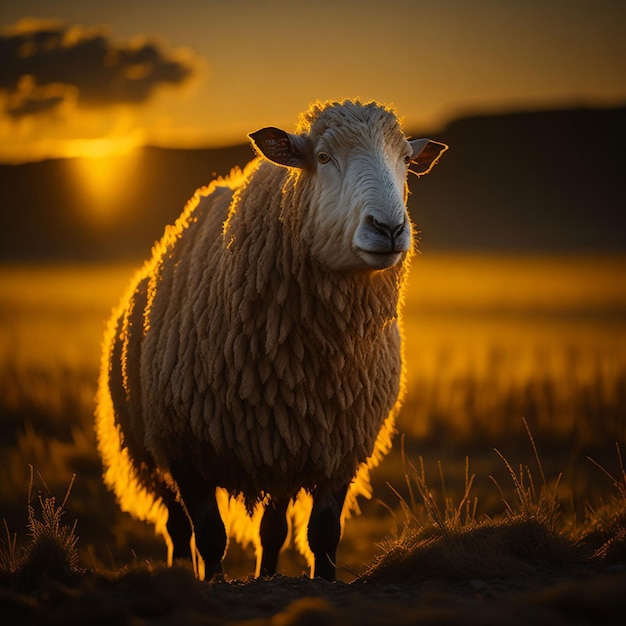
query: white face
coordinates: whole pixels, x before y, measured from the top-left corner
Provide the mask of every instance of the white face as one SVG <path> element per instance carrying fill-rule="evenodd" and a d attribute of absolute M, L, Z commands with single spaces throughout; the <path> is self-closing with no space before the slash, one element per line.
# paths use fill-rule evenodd
<path fill-rule="evenodd" d="M 335 144 L 322 137 L 314 147 L 315 169 L 312 182 L 313 191 L 309 217 L 312 233 L 311 250 L 315 258 L 331 270 L 341 271 L 383 270 L 394 266 L 410 248 L 412 243 L 411 226 L 406 206 L 406 180 L 412 149 L 404 137 L 396 135 L 389 140 L 362 137 L 353 145 Z"/>

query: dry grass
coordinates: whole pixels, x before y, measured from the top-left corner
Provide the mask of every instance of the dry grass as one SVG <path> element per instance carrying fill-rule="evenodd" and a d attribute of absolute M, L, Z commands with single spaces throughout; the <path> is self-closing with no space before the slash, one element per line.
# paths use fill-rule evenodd
<path fill-rule="evenodd" d="M 626 266 L 623 260 L 573 264 L 570 272 L 561 261 L 538 270 L 531 262 L 489 264 L 486 260 L 420 259 L 407 302 L 406 328 L 409 369 L 408 395 L 399 423 L 402 439 L 373 477 L 377 499 L 363 505 L 364 515 L 348 522 L 337 558 L 341 580 L 332 593 L 355 593 L 359 584 L 371 601 L 369 623 L 387 623 L 374 604 L 392 596 L 394 583 L 404 590 L 394 606 L 404 607 L 438 580 L 449 593 L 463 606 L 472 596 L 492 596 L 583 572 L 620 571 L 626 563 L 626 475 L 618 443 L 626 441 L 626 288 L 622 279 Z M 182 612 L 175 594 L 188 592 L 192 606 L 220 612 L 251 596 L 267 609 L 238 613 L 240 619 L 280 612 L 284 623 L 296 624 L 320 614 L 329 623 L 351 623 L 347 613 L 339 620 L 336 606 L 352 606 L 352 598 L 287 607 L 312 586 L 296 577 L 261 590 L 262 582 L 222 583 L 208 599 L 186 570 L 163 571 L 165 548 L 149 528 L 121 513 L 102 483 L 92 426 L 93 406 L 102 329 L 109 311 L 121 293 L 131 268 L 46 270 L 22 270 L 0 270 L 0 511 L 5 536 L 0 554 L 0 569 L 8 586 L 19 579 L 44 594 L 60 593 L 59 605 L 74 606 L 74 592 L 51 589 L 50 580 L 79 587 L 84 616 L 100 610 L 104 621 L 126 623 L 128 612 L 144 620 L 143 609 L 194 619 L 190 611 Z M 590 581 L 582 590 L 556 586 L 541 600 L 546 606 L 581 605 Z M 226 568 L 232 577 L 246 577 L 253 557 L 230 547 Z M 44 620 L 45 609 L 18 596 L 10 600 L 18 624 L 22 616 Z M 105 610 L 111 591 L 144 598 Z M 608 582 L 595 590 L 616 606 L 623 596 Z M 288 553 L 284 572 L 298 577 L 303 567 Z M 60 507 L 52 494 L 65 494 L 75 475 L 71 494 Z M 412 613 L 388 610 L 397 624 Z M 441 617 L 446 612 L 433 600 L 432 615 Z M 372 593 L 373 585 L 387 585 L 381 596 Z M 31 478 L 30 465 L 44 478 Z M 320 595 L 331 598 L 329 589 L 320 588 Z"/>
<path fill-rule="evenodd" d="M 7 531 L 7 542 L 0 551 L 0 604 L 3 614 L 15 624 L 61 624 L 78 622 L 127 624 L 156 620 L 162 624 L 239 624 L 252 619 L 254 624 L 305 626 L 314 623 L 343 624 L 467 624 L 469 615 L 480 624 L 523 624 L 545 613 L 543 624 L 584 623 L 611 624 L 626 608 L 622 590 L 626 579 L 624 469 L 619 448 L 620 479 L 601 469 L 613 481 L 615 506 L 611 526 L 599 532 L 592 517 L 578 540 L 558 527 L 560 515 L 556 492 L 546 477 L 533 438 L 529 435 L 540 477 L 538 489 L 528 466 L 516 473 L 508 461 L 502 458 L 514 486 L 515 499 L 506 499 L 504 513 L 497 519 L 476 515 L 477 501 L 470 496 L 473 480 L 466 462 L 464 495 L 457 504 L 446 492 L 444 471 L 440 465 L 441 492 L 428 486 L 423 465 L 418 470 L 407 461 L 407 483 L 413 482 L 424 507 L 418 506 L 418 498 L 402 502 L 406 517 L 403 533 L 387 541 L 382 554 L 351 584 L 277 576 L 271 580 L 217 581 L 209 585 L 194 579 L 191 567 L 138 564 L 113 571 L 86 572 L 79 565 L 75 522 L 71 527 L 61 522 L 70 489 L 59 507 L 52 496 L 39 497 L 39 510 L 28 506 L 30 541 L 20 558 L 16 557 L 15 539 Z"/>
<path fill-rule="evenodd" d="M 564 473 L 564 480 L 556 486 L 574 523 L 583 520 L 590 506 L 602 510 L 602 496 L 610 500 L 611 485 L 585 457 L 591 456 L 604 466 L 611 462 L 611 442 L 626 440 L 626 328 L 622 314 L 626 307 L 626 288 L 621 280 L 626 264 L 620 259 L 588 260 L 418 258 L 407 300 L 405 323 L 408 365 L 408 396 L 398 424 L 412 457 L 421 457 L 421 475 L 441 458 L 448 471 L 447 497 L 464 503 L 459 511 L 442 509 L 445 515 L 470 515 L 475 501 L 464 500 L 465 458 L 470 455 L 476 477 L 472 489 L 486 514 L 497 515 L 503 502 L 487 476 L 504 485 L 509 473 L 491 450 L 496 446 L 506 458 L 513 458 L 525 438 L 524 417 L 541 444 L 546 471 Z M 102 485 L 92 426 L 93 405 L 103 323 L 123 290 L 132 268 L 115 266 L 106 268 L 0 268 L 0 393 L 0 513 L 14 529 L 27 524 L 24 501 L 29 481 L 28 465 L 36 467 L 54 493 L 61 493 L 75 473 L 74 496 L 69 504 L 69 515 L 79 519 L 91 563 L 115 567 L 137 560 L 164 558 L 164 551 L 149 529 L 121 514 Z M 384 508 L 368 502 L 368 517 L 348 523 L 340 552 L 348 579 L 362 571 L 375 552 L 373 545 L 398 525 Z M 397 501 L 387 484 L 410 500 L 399 445 L 374 475 L 376 495 L 394 509 Z M 302 566 L 295 563 L 293 573 L 298 574 Z"/>
<path fill-rule="evenodd" d="M 478 514 L 478 497 L 472 497 L 471 491 L 475 476 L 469 474 L 469 459 L 466 463 L 463 495 L 457 503 L 448 495 L 442 465 L 439 463 L 440 493 L 428 486 L 422 458 L 419 470 L 407 460 L 406 480 L 410 498 L 408 502 L 399 496 L 405 516 L 403 532 L 382 544 L 383 552 L 359 579 L 359 583 L 423 583 L 433 578 L 451 581 L 483 580 L 518 581 L 525 579 L 536 580 L 544 576 L 562 575 L 590 564 L 577 541 L 561 527 L 561 504 L 558 497 L 558 486 L 561 476 L 548 480 L 533 436 L 525 423 L 540 480 L 538 484 L 530 467 L 521 465 L 517 473 L 501 452 L 495 451 L 506 468 L 513 487 L 513 497 L 506 496 L 504 488 L 492 478 L 504 505 L 504 512 L 496 518 Z M 420 506 L 411 486 L 414 481 L 421 501 Z"/>
<path fill-rule="evenodd" d="M 31 494 L 29 493 L 27 510 L 28 520 L 28 542 L 19 555 L 17 551 L 17 534 L 11 535 L 5 518 L 4 523 L 7 536 L 6 544 L 0 546 L 0 577 L 5 583 L 27 591 L 37 588 L 44 578 L 67 584 L 77 581 L 83 571 L 79 565 L 79 554 L 77 548 L 76 519 L 72 526 L 63 523 L 62 518 L 65 513 L 64 508 L 70 494 L 72 483 L 70 483 L 63 501 L 60 505 L 56 505 L 56 498 L 52 495 L 38 496 L 38 506 L 30 504 Z M 31 488 L 33 484 L 33 470 L 31 465 Z"/>

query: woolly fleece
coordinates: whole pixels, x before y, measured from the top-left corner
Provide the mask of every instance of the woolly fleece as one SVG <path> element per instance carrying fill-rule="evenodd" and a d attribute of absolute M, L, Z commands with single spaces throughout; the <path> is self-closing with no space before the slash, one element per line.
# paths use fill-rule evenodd
<path fill-rule="evenodd" d="M 153 249 L 152 258 L 139 270 L 111 319 L 104 346 L 96 415 L 98 444 L 105 468 L 105 482 L 116 494 L 122 508 L 138 518 L 152 522 L 164 536 L 167 511 L 162 499 L 167 490 L 177 491 L 168 470 L 177 459 L 191 460 L 208 484 L 220 487 L 219 506 L 230 537 L 257 544 L 262 499 L 299 496 L 288 512 L 295 521 L 298 547 L 307 555 L 306 524 L 312 501 L 306 494 L 315 488 L 333 490 L 352 482 L 344 514 L 357 509 L 356 495 L 370 496 L 369 472 L 390 449 L 395 417 L 404 391 L 399 314 L 411 253 L 405 253 L 401 262 L 388 270 L 337 274 L 327 270 L 322 259 L 312 257 L 310 242 L 326 237 L 325 232 L 314 232 L 308 217 L 316 202 L 310 192 L 310 171 L 282 167 L 258 157 L 245 168 L 200 189 Z M 351 132 L 377 132 L 396 141 L 404 139 L 394 112 L 379 105 L 347 102 L 313 106 L 301 119 L 299 130 L 313 138 L 332 130 L 333 141 L 352 141 Z M 345 125 L 345 115 L 354 116 L 361 129 Z"/>

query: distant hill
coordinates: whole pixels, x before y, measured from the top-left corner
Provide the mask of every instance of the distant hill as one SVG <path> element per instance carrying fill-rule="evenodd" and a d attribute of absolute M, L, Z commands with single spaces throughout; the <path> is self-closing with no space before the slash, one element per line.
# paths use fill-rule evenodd
<path fill-rule="evenodd" d="M 542 252 L 626 252 L 626 198 L 623 153 L 626 146 L 626 107 L 611 109 L 581 109 L 465 118 L 451 123 L 445 131 L 432 137 L 451 145 L 440 165 L 425 178 L 411 178 L 410 211 L 420 231 L 422 250 Z M 234 165 L 243 165 L 254 156 L 249 145 L 220 149 L 183 150 L 144 148 L 139 157 L 135 185 L 115 209 L 123 217 L 108 227 L 96 229 L 85 220 L 84 195 L 78 191 L 73 161 L 68 159 L 17 165 L 0 165 L 0 261 L 121 260 L 144 258 L 166 224 L 172 223 L 196 188 L 209 182 L 215 173 L 226 174 Z M 433 136 L 424 132 L 412 136 Z"/>
<path fill-rule="evenodd" d="M 89 212 L 83 205 L 86 199 L 78 180 L 75 159 L 57 159 L 18 165 L 0 165 L 0 260 L 40 261 L 69 260 L 112 260 L 141 259 L 147 256 L 153 243 L 162 235 L 165 225 L 174 221 L 197 188 L 208 183 L 216 175 L 226 175 L 234 165 L 245 165 L 254 155 L 249 144 L 223 149 L 181 150 L 146 147 L 140 150 L 134 174 L 136 180 L 126 195 L 122 195 L 114 212 L 121 217 L 107 227 L 95 228 L 87 216 Z"/>
<path fill-rule="evenodd" d="M 451 146 L 440 166 L 414 185 L 414 218 L 421 230 L 424 249 L 446 249 L 499 251 L 588 252 L 626 252 L 626 170 L 624 156 L 626 145 L 626 107 L 606 110 L 569 110 L 466 118 L 453 122 L 439 138 Z"/>

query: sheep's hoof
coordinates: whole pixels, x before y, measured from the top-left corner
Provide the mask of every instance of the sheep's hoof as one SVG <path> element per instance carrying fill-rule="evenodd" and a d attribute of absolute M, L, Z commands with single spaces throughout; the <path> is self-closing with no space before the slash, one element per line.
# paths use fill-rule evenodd
<path fill-rule="evenodd" d="M 321 578 L 331 582 L 336 582 L 336 572 L 335 565 L 327 554 L 323 556 L 315 559 L 313 578 Z"/>
<path fill-rule="evenodd" d="M 221 560 L 215 561 L 205 561 L 205 580 L 214 581 L 218 579 L 222 575 L 222 571 Z"/>

